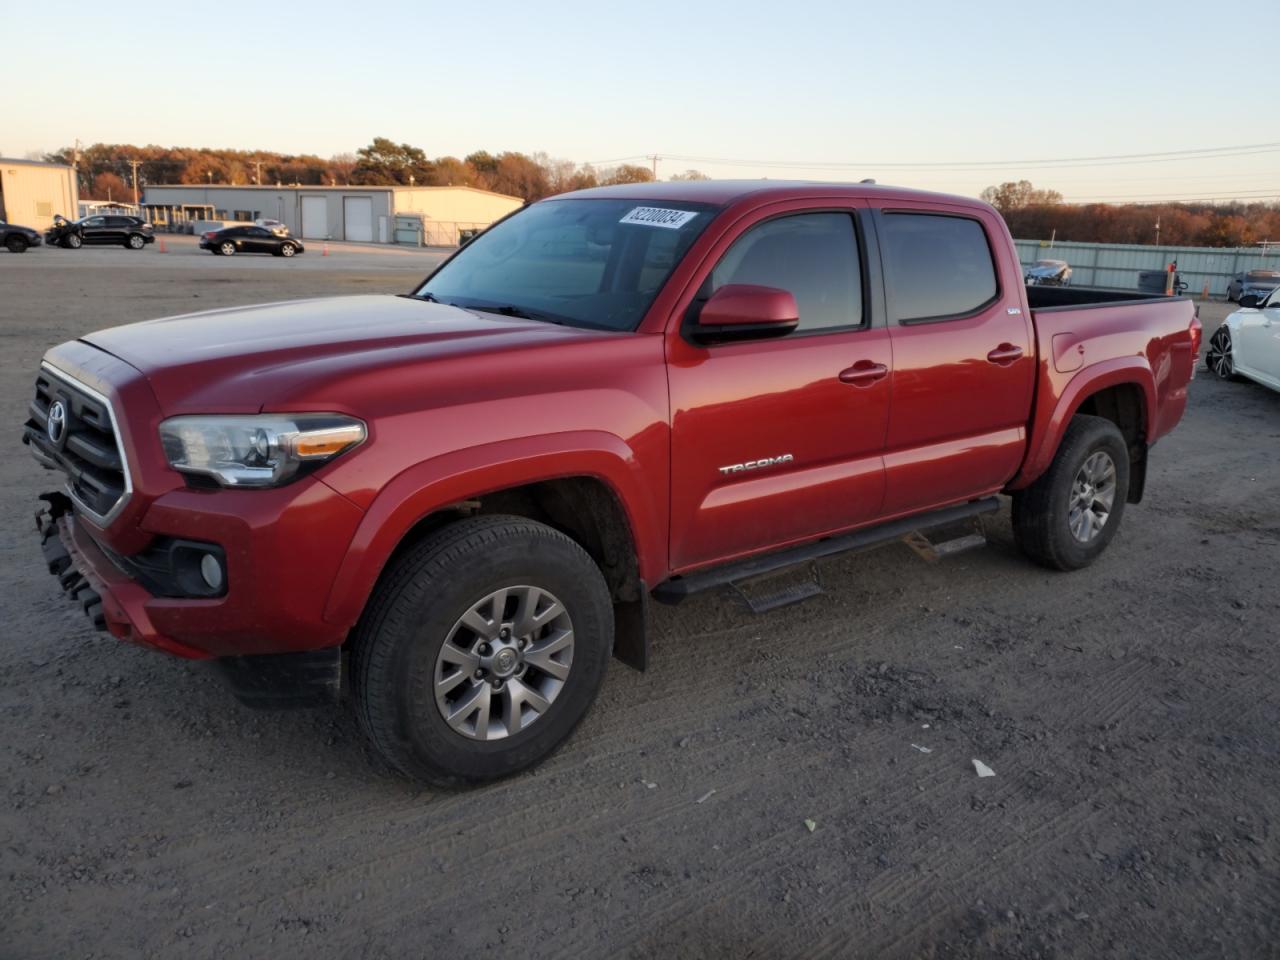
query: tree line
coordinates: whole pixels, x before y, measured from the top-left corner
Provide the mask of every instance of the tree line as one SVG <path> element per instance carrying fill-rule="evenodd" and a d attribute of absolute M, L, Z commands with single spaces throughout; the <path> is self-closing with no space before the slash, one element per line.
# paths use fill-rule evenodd
<path fill-rule="evenodd" d="M 1181 246 L 1226 247 L 1250 246 L 1265 240 L 1280 241 L 1280 204 L 1234 202 L 1217 204 L 1205 202 L 1141 204 L 1065 204 L 1060 193 L 1052 190 L 1037 190 L 1026 180 L 986 188 L 981 197 L 999 209 L 1015 238 L 1047 239 L 1054 235 L 1058 241 Z"/>
<path fill-rule="evenodd" d="M 78 165 L 82 199 L 132 200 L 134 186 L 132 161 L 137 161 L 139 194 L 146 184 L 315 185 L 368 185 L 473 186 L 533 201 L 553 194 L 602 185 L 653 181 L 653 171 L 648 167 L 626 164 L 602 169 L 537 153 L 475 151 L 463 158 L 448 156 L 429 158 L 421 148 L 379 137 L 353 154 L 344 153 L 325 158 L 314 155 L 223 149 L 99 143 L 82 149 L 67 148 L 45 155 L 46 161 Z M 670 179 L 707 179 L 696 170 L 688 170 Z"/>

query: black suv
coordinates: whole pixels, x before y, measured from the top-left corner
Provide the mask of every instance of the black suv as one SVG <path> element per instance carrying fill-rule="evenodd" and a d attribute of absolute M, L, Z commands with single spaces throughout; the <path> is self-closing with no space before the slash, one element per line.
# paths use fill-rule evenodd
<path fill-rule="evenodd" d="M 46 235 L 46 242 L 74 249 L 86 244 L 116 244 L 137 250 L 155 241 L 153 226 L 140 218 L 121 215 L 98 214 L 70 222 L 64 220 L 56 223 Z"/>
<path fill-rule="evenodd" d="M 13 253 L 21 253 L 31 246 L 40 246 L 41 238 L 38 232 L 30 228 L 7 223 L 0 219 L 0 244 Z"/>

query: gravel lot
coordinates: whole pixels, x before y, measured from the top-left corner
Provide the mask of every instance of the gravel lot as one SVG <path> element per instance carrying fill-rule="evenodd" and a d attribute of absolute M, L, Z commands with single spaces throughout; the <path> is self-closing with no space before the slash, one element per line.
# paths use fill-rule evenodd
<path fill-rule="evenodd" d="M 1280 926 L 1280 393 L 1197 378 L 1184 424 L 1154 452 L 1145 504 L 1130 509 L 1113 547 L 1093 569 L 1066 576 L 1031 567 L 1014 551 L 1006 510 L 990 526 L 990 546 L 929 566 L 901 544 L 822 564 L 826 596 L 754 618 L 729 594 L 704 595 L 677 609 L 656 607 L 654 667 L 644 676 L 615 663 L 600 702 L 567 746 L 532 774 L 458 794 L 417 790 L 373 762 L 346 710 L 255 713 L 236 705 L 209 668 L 124 645 L 93 631 L 43 570 L 31 521 L 35 495 L 50 483 L 16 441 L 37 362 L 46 347 L 95 328 L 203 308 L 314 295 L 407 291 L 439 255 L 312 244 L 301 259 L 216 258 L 170 238 L 168 249 L 0 252 L 0 409 L 10 440 L 0 464 L 0 621 L 7 625 L 0 680 L 0 957 L 425 957 L 517 954 L 526 957 L 1276 957 Z M 1205 304 L 1206 338 L 1227 309 Z M 977 779 L 973 757 L 997 772 Z"/>

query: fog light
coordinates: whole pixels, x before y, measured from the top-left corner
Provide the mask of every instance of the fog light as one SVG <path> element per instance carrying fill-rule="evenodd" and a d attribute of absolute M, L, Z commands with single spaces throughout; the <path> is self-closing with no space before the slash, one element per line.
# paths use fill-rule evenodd
<path fill-rule="evenodd" d="M 221 590 L 224 582 L 224 574 L 221 564 L 215 555 L 206 552 L 200 562 L 200 570 L 202 578 L 210 590 L 216 592 Z"/>

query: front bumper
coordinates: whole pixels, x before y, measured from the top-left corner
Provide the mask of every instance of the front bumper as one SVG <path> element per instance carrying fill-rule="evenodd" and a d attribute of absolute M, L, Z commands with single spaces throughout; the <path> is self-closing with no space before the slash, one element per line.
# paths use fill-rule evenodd
<path fill-rule="evenodd" d="M 222 595 L 206 597 L 166 595 L 138 571 L 137 554 L 118 553 L 96 526 L 80 519 L 65 492 L 43 494 L 36 521 L 48 569 L 97 626 L 118 638 L 191 659 L 287 654 L 339 647 L 346 638 L 346 628 L 323 620 L 323 611 L 342 559 L 361 516 L 361 510 L 320 482 L 303 480 L 291 490 L 201 492 L 177 489 L 156 499 L 147 510 L 142 526 L 154 543 L 162 538 L 216 545 L 225 559 L 226 588 Z M 243 494 L 256 498 L 260 511 Z"/>

